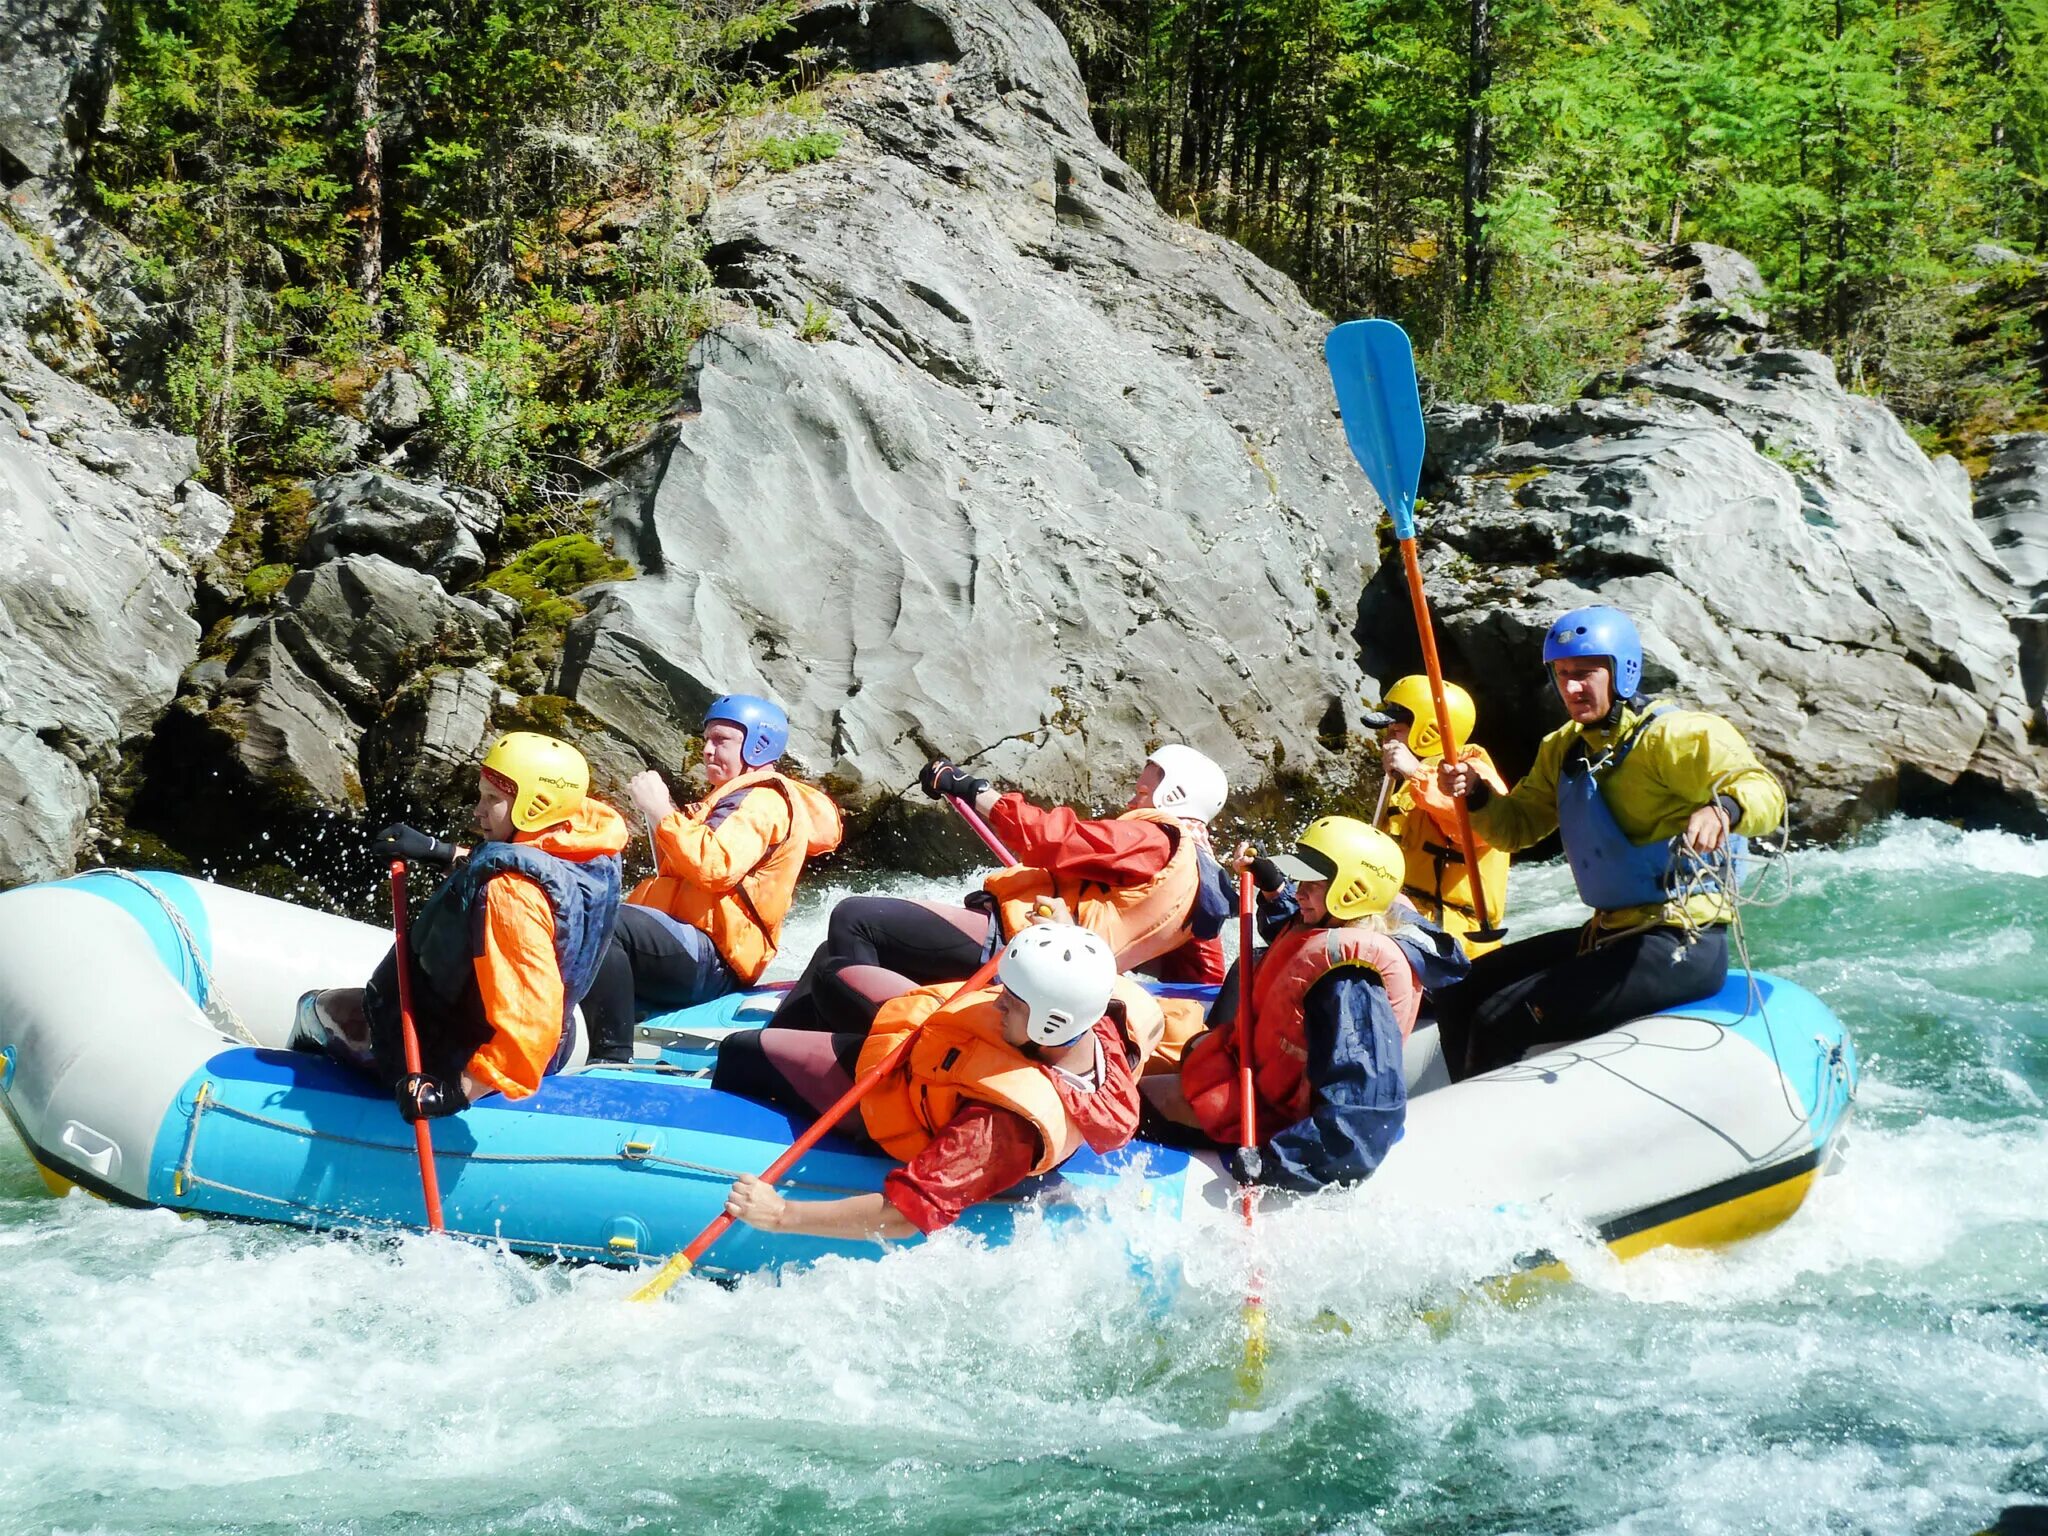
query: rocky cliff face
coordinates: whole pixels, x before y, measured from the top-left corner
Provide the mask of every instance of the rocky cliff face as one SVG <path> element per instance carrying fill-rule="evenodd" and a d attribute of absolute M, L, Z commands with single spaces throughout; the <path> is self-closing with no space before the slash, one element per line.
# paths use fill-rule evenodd
<path fill-rule="evenodd" d="M 1119 800 L 1138 757 L 1160 739 L 1193 740 L 1248 785 L 1293 770 L 1344 779 L 1364 756 L 1347 731 L 1362 695 L 1415 658 L 1404 595 L 1377 563 L 1375 502 L 1345 452 L 1319 356 L 1324 324 L 1284 280 L 1228 244 L 1166 218 L 1092 134 L 1064 43 L 1025 0 L 816 0 L 781 46 L 845 66 L 823 92 L 838 154 L 782 174 L 751 171 L 707 213 L 708 256 L 726 321 L 697 347 L 677 410 L 596 484 L 607 529 L 636 576 L 592 589 L 556 660 L 531 606 L 476 582 L 506 557 L 500 508 L 485 494 L 416 480 L 422 386 L 402 369 L 377 380 L 338 436 L 374 464 L 308 484 L 296 569 L 271 598 L 203 586 L 230 509 L 197 483 L 191 443 L 129 422 L 103 395 L 149 333 L 148 307 L 123 285 L 118 247 L 67 200 L 77 147 L 103 79 L 97 0 L 13 0 L 0 45 L 0 535 L 0 883 L 64 872 L 88 845 L 110 789 L 181 849 L 263 862 L 265 838 L 332 828 L 314 859 L 331 873 L 360 860 L 363 824 L 408 809 L 457 820 L 478 747 L 511 722 L 563 730 L 589 747 L 604 781 L 686 762 L 702 707 L 719 690 L 768 691 L 791 707 L 797 761 L 858 806 L 886 809 L 926 755 L 943 751 L 1048 798 Z M 1960 468 L 1924 457 L 1883 407 L 1841 389 L 1824 359 L 1771 343 L 1753 269 L 1732 253 L 1690 247 L 1671 255 L 1682 294 L 1634 367 L 1567 408 L 1447 408 L 1433 418 L 1424 555 L 1449 657 L 1479 693 L 1486 737 L 1513 767 L 1554 717 L 1535 652 L 1552 614 L 1599 597 L 1644 619 L 1653 685 L 1732 714 L 1795 787 L 1801 831 L 1825 835 L 1895 806 L 2044 826 L 2043 675 L 2039 439 L 2015 439 L 1993 465 L 1976 508 Z M 195 608 L 236 610 L 199 658 Z"/>
<path fill-rule="evenodd" d="M 1797 831 L 1825 837 L 1895 808 L 1973 815 L 2028 828 L 2048 825 L 2048 754 L 2029 741 L 2017 643 L 2006 621 L 2015 587 L 1972 514 L 1970 480 L 1953 459 L 1928 459 L 1881 404 L 1843 390 L 1825 356 L 1770 345 L 1757 320 L 1753 277 L 1712 251 L 1679 256 L 1706 276 L 1685 324 L 1663 328 L 1670 346 L 1568 407 L 1452 407 L 1432 415 L 1424 565 L 1456 671 L 1475 682 L 1486 736 L 1518 765 L 1561 717 L 1538 662 L 1542 633 L 1555 613 L 1596 600 L 1627 608 L 1645 630 L 1648 686 L 1731 716 L 1793 789 Z M 1407 652 L 1405 598 L 1386 579 L 1369 586 L 1360 612 L 1367 651 Z"/>
<path fill-rule="evenodd" d="M 1333 766 L 1317 738 L 1341 741 L 1362 685 L 1346 624 L 1350 596 L 1373 567 L 1372 499 L 1343 447 L 1318 349 L 1326 325 L 1286 281 L 1233 246 L 1168 219 L 1091 130 L 1071 57 L 1054 27 L 1025 0 L 830 0 L 807 10 L 788 46 L 818 48 L 859 71 L 829 102 L 845 141 L 833 160 L 743 186 L 712 210 L 709 260 L 721 289 L 754 312 L 701 343 L 685 412 L 616 473 L 611 531 L 641 574 L 611 591 L 571 633 L 560 688 L 639 755 L 673 765 L 706 701 L 719 690 L 766 691 L 789 705 L 798 759 L 859 802 L 894 793 L 933 751 L 972 756 L 996 776 L 1062 799 L 1120 799 L 1149 745 L 1183 738 L 1216 755 L 1240 784 L 1287 766 Z"/>
<path fill-rule="evenodd" d="M 103 781 L 117 770 L 123 751 L 145 739 L 197 651 L 194 563 L 213 551 L 229 524 L 230 508 L 195 480 L 199 462 L 190 440 L 138 426 L 80 380 L 101 379 L 104 330 L 63 259 L 73 225 L 61 197 L 99 68 L 97 0 L 58 0 L 50 4 L 9 4 L 0 34 L 0 179 L 8 193 L 0 218 L 0 885 L 69 873 L 89 834 Z"/>

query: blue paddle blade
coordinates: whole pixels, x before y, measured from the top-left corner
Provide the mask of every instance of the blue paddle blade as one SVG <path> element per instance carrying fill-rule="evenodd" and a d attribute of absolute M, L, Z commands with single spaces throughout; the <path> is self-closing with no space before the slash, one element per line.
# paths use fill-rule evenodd
<path fill-rule="evenodd" d="M 1325 345 L 1326 359 L 1351 451 L 1391 514 L 1397 538 L 1405 541 L 1415 537 L 1414 507 L 1425 445 L 1425 431 L 1410 339 L 1398 324 L 1384 319 L 1365 319 L 1340 324 L 1329 333 Z"/>

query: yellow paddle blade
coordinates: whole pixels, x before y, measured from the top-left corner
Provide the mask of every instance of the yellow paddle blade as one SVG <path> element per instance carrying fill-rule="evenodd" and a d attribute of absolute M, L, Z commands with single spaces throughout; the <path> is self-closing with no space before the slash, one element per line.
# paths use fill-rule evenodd
<path fill-rule="evenodd" d="M 1262 1393 L 1267 1351 L 1267 1312 L 1261 1300 L 1248 1299 L 1243 1308 L 1244 1348 L 1237 1375 L 1239 1406 L 1248 1408 L 1256 1405 Z"/>
<path fill-rule="evenodd" d="M 630 1301 L 643 1303 L 657 1301 L 694 1266 L 686 1252 L 678 1252 L 665 1262 L 652 1278 L 631 1294 Z"/>

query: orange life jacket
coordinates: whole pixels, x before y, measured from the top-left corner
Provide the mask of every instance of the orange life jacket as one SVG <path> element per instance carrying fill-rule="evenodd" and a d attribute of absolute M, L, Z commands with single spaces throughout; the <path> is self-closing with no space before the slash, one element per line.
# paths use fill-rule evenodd
<path fill-rule="evenodd" d="M 743 983 L 755 982 L 772 962 L 805 860 L 836 849 L 843 833 L 838 807 L 824 792 L 765 767 L 737 776 L 700 802 L 680 812 L 687 822 L 707 823 L 719 805 L 756 788 L 773 789 L 785 800 L 790 829 L 730 891 L 710 892 L 682 871 L 664 870 L 641 881 L 625 899 L 656 908 L 710 936 L 719 953 Z M 743 800 L 728 815 L 745 814 Z"/>
<path fill-rule="evenodd" d="M 1401 845 L 1405 861 L 1403 891 L 1425 917 L 1460 939 L 1473 959 L 1499 946 L 1499 941 L 1475 942 L 1465 937 L 1480 928 L 1468 870 L 1457 843 L 1455 807 L 1431 779 L 1420 784 L 1404 783 L 1392 798 L 1388 829 Z M 1491 848 L 1475 833 L 1481 887 L 1490 921 L 1496 928 L 1503 924 L 1510 858 L 1506 850 Z M 1484 749 L 1468 745 L 1460 759 L 1473 765 L 1498 795 L 1509 790 Z"/>
<path fill-rule="evenodd" d="M 1310 989 L 1326 974 L 1341 967 L 1358 967 L 1376 973 L 1404 1039 L 1415 1025 L 1423 993 L 1410 961 L 1390 935 L 1362 928 L 1311 928 L 1297 924 L 1283 932 L 1258 959 L 1253 986 L 1254 1009 L 1252 1051 L 1257 1134 L 1262 1140 L 1305 1118 L 1312 1107 L 1303 1003 Z M 1185 1049 L 1181 1072 L 1181 1090 L 1205 1132 L 1222 1144 L 1237 1145 L 1241 1130 L 1240 1067 L 1235 1023 L 1210 1029 Z"/>
<path fill-rule="evenodd" d="M 869 1135 L 893 1157 L 906 1162 L 921 1153 L 967 1101 L 993 1104 L 1021 1114 L 1039 1132 L 1041 1152 L 1031 1174 L 1047 1172 L 1069 1158 L 1083 1141 L 1045 1066 L 1003 1040 L 996 988 L 956 997 L 957 984 L 943 983 L 914 990 L 882 1005 L 860 1054 L 855 1075 L 871 1070 L 912 1030 L 918 1035 L 904 1059 L 861 1101 L 863 1119 Z M 1164 1017 L 1156 1000 L 1137 985 L 1120 976 L 1112 995 L 1109 1016 L 1117 1020 L 1133 1057 L 1134 1076 L 1164 1033 Z"/>
<path fill-rule="evenodd" d="M 1030 924 L 1038 903 L 1056 899 L 1064 904 L 1073 921 L 1101 936 L 1114 952 L 1119 970 L 1131 970 L 1185 943 L 1198 891 L 1200 876 L 1196 841 L 1177 818 L 1154 808 L 1125 811 L 1117 820 L 1148 820 L 1164 828 L 1174 847 L 1168 862 L 1151 878 L 1135 885 L 1111 886 L 1098 882 L 1053 878 L 1046 870 L 1020 865 L 991 874 L 983 885 L 998 900 L 999 921 L 1006 941 Z"/>

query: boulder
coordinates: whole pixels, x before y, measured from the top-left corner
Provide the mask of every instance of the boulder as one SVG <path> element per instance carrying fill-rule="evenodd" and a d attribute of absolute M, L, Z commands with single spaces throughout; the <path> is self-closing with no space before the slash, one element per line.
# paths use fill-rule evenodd
<path fill-rule="evenodd" d="M 191 480 L 199 465 L 192 440 L 128 424 L 116 407 L 36 360 L 18 335 L 0 332 L 0 760 L 0 885 L 67 874 L 85 842 L 101 779 L 117 765 L 123 745 L 146 733 L 196 653 L 200 630 L 191 617 L 194 560 L 211 553 L 226 526 L 216 499 Z"/>
<path fill-rule="evenodd" d="M 1677 349 L 1703 356 L 1731 356 L 1753 349 L 1767 332 L 1768 318 L 1760 305 L 1766 289 L 1759 270 L 1749 258 L 1726 248 L 1702 242 L 1687 242 L 1657 253 L 1655 264 L 1674 275 L 1681 287 L 1682 297 L 1665 312 L 1644 337 L 1646 355 Z"/>
<path fill-rule="evenodd" d="M 2048 433 L 2022 433 L 1993 439 L 1994 455 L 1977 488 L 1976 515 L 2001 563 L 2015 582 L 2015 609 L 2008 620 L 2018 643 L 2022 691 L 2035 732 L 2048 736 Z"/>
<path fill-rule="evenodd" d="M 1823 355 L 1768 349 L 1744 357 L 1702 358 L 1676 351 L 1603 381 L 1598 396 L 1560 407 L 1455 407 L 1432 415 L 1422 548 L 1449 668 L 1477 693 L 1484 739 L 1514 772 L 1527 764 L 1537 738 L 1561 718 L 1538 660 L 1543 629 L 1560 610 L 1595 601 L 1629 610 L 1645 633 L 1647 687 L 1728 715 L 1788 784 L 1800 836 L 1831 836 L 1894 808 L 1940 810 L 2034 830 L 2048 811 L 2048 756 L 2025 742 L 2017 647 L 2005 620 L 2013 585 L 1971 513 L 1966 476 L 1922 453 L 1883 405 L 1842 389 Z M 1383 575 L 1361 603 L 1361 642 L 1415 655 L 1403 592 Z"/>
<path fill-rule="evenodd" d="M 424 383 L 410 369 L 392 368 L 381 374 L 364 395 L 360 407 L 364 424 L 377 437 L 388 442 L 400 439 L 419 429 L 432 404 L 431 394 Z"/>
<path fill-rule="evenodd" d="M 693 354 L 677 417 L 611 473 L 610 532 L 641 575 L 604 595 L 570 633 L 556 686 L 649 761 L 673 764 L 712 695 L 739 688 L 774 695 L 791 710 L 795 758 L 863 803 L 892 797 L 934 751 L 970 759 L 1005 782 L 1056 798 L 1120 803 L 1148 747 L 1181 738 L 1217 756 L 1241 786 L 1287 769 L 1349 773 L 1342 747 L 1362 689 L 1345 610 L 1375 561 L 1376 502 L 1346 452 L 1319 349 L 1327 324 L 1285 279 L 1233 245 L 1162 215 L 1139 177 L 1098 142 L 1067 45 L 1029 0 L 827 0 L 804 10 L 783 43 L 844 61 L 856 72 L 825 93 L 837 156 L 784 174 L 753 173 L 711 208 L 705 261 L 744 317 L 705 336 Z"/>
<path fill-rule="evenodd" d="M 229 655 L 199 661 L 151 742 L 131 823 L 231 871 L 271 859 L 332 880 L 361 879 L 361 821 L 428 807 L 450 816 L 465 802 L 452 762 L 473 763 L 496 693 L 482 678 L 510 643 L 510 630 L 492 610 L 446 592 L 432 577 L 376 555 L 350 555 L 296 573 L 268 616 L 244 616 L 219 639 Z"/>
<path fill-rule="evenodd" d="M 379 471 L 361 470 L 328 476 L 313 483 L 315 512 L 299 558 L 302 565 L 313 565 L 347 554 L 375 554 L 430 573 L 451 589 L 467 585 L 481 575 L 487 563 L 480 539 L 495 538 L 503 517 L 496 499 L 479 490 L 408 481 Z"/>
<path fill-rule="evenodd" d="M 7 0 L 4 25 L 0 25 L 0 185 L 12 187 L 28 178 L 61 177 L 75 165 L 85 119 L 93 111 L 106 61 L 102 0 Z"/>
<path fill-rule="evenodd" d="M 458 805 L 475 794 L 476 771 L 502 691 L 492 672 L 483 667 L 436 668 L 412 680 L 365 736 L 361 762 L 374 783 L 393 798 L 393 814 L 410 813 L 413 807 L 436 808 Z"/>

